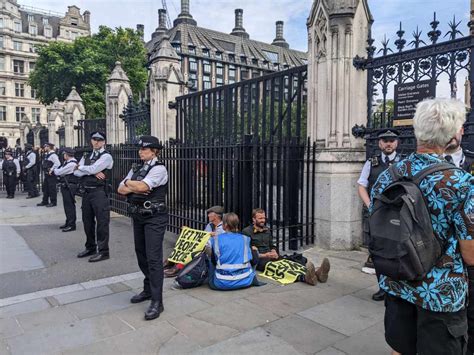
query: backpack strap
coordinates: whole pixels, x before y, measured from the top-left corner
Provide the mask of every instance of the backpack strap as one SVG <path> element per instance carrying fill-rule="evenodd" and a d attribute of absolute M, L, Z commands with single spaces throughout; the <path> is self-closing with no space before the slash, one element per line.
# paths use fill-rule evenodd
<path fill-rule="evenodd" d="M 453 165 L 453 164 L 441 162 L 442 163 L 437 163 L 428 167 L 423 169 L 413 176 L 413 182 L 417 184 L 417 185 L 427 176 L 431 174 L 439 171 L 443 171 L 451 169 L 454 169 L 461 170 L 461 169 Z"/>

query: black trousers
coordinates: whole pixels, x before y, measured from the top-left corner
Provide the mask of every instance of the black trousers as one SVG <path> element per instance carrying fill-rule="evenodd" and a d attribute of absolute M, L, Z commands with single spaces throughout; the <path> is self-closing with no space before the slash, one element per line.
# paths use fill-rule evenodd
<path fill-rule="evenodd" d="M 68 187 L 61 186 L 61 195 L 62 193 L 64 211 L 66 216 L 66 220 L 65 225 L 75 227 L 76 225 L 76 214 L 75 199 L 74 197 L 76 189 L 71 185 Z"/>
<path fill-rule="evenodd" d="M 31 168 L 26 170 L 26 176 L 24 184 L 25 184 L 25 189 L 31 197 L 32 196 L 37 196 L 39 195 L 37 187 L 36 174 L 35 172 L 36 168 L 35 166 Z"/>
<path fill-rule="evenodd" d="M 97 188 L 84 194 L 82 200 L 82 218 L 87 239 L 85 246 L 87 250 L 94 250 L 98 249 L 98 252 L 108 254 L 109 252 L 109 234 L 110 212 L 110 203 L 109 198 L 106 194 L 104 188 Z"/>
<path fill-rule="evenodd" d="M 469 282 L 469 287 L 467 315 L 468 323 L 468 346 L 467 354 L 471 355 L 474 354 L 474 266 L 469 266 L 467 267 Z"/>
<path fill-rule="evenodd" d="M 14 196 L 16 188 L 17 182 L 16 174 L 15 173 L 12 175 L 8 175 L 4 173 L 3 176 L 3 181 L 6 189 L 7 195 L 8 196 Z"/>
<path fill-rule="evenodd" d="M 156 214 L 152 216 L 142 216 L 138 214 L 132 215 L 135 246 L 135 250 L 139 267 L 145 276 L 144 283 L 144 292 L 151 294 L 152 300 L 162 302 L 163 284 L 163 241 L 166 228 L 168 221 L 168 214 Z"/>
<path fill-rule="evenodd" d="M 56 190 L 57 178 L 54 176 L 50 176 L 52 175 L 45 174 L 43 185 L 43 197 L 42 202 L 47 205 L 49 201 L 53 204 L 57 204 L 57 188 Z"/>

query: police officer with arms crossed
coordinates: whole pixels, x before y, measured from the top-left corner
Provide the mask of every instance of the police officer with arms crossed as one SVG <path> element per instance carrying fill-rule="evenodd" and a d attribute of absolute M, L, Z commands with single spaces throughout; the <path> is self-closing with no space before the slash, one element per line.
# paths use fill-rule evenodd
<path fill-rule="evenodd" d="M 368 219 L 368 208 L 370 204 L 370 195 L 373 186 L 377 180 L 378 176 L 392 164 L 401 160 L 401 156 L 396 151 L 398 144 L 398 139 L 399 133 L 393 129 L 386 129 L 378 133 L 378 145 L 381 151 L 381 153 L 368 159 L 364 165 L 358 181 L 358 193 L 364 204 L 363 228 L 365 240 L 370 240 L 370 235 Z M 380 289 L 371 296 L 374 301 L 382 301 L 384 298 L 384 291 Z M 373 269 L 373 265 L 369 258 L 367 262 L 366 262 L 364 270 L 367 268 Z"/>
<path fill-rule="evenodd" d="M 87 154 L 81 159 L 74 172 L 75 176 L 80 178 L 79 189 L 83 192 L 82 203 L 82 218 L 87 239 L 84 251 L 80 252 L 77 256 L 79 258 L 90 256 L 89 262 L 98 262 L 104 260 L 109 259 L 109 234 L 110 212 L 110 203 L 108 195 L 108 181 L 113 164 L 113 159 L 110 153 L 104 149 L 106 136 L 103 132 L 96 131 L 91 133 L 91 143 L 93 150 L 92 154 Z"/>
<path fill-rule="evenodd" d="M 43 198 L 41 203 L 36 205 L 39 206 L 53 207 L 57 205 L 57 192 L 56 187 L 57 179 L 53 174 L 53 170 L 61 165 L 58 157 L 54 150 L 54 143 L 44 143 L 44 149 L 46 154 L 45 158 L 42 163 L 42 168 L 44 173 L 43 190 Z"/>
<path fill-rule="evenodd" d="M 66 221 L 65 224 L 59 227 L 64 232 L 74 231 L 76 228 L 76 218 L 75 195 L 77 188 L 78 178 L 73 174 L 77 164 L 77 161 L 74 156 L 75 152 L 74 149 L 66 147 L 67 148 L 63 148 L 63 158 L 64 158 L 62 166 L 57 168 L 53 171 L 61 186 L 61 192 L 63 200 L 63 205 L 66 217 Z"/>
<path fill-rule="evenodd" d="M 4 159 L 1 168 L 3 172 L 3 181 L 6 188 L 7 194 L 7 199 L 13 199 L 14 197 L 17 183 L 17 179 L 19 175 L 20 171 L 20 165 L 18 159 L 13 158 L 13 153 L 11 149 L 6 149 L 4 152 Z"/>
<path fill-rule="evenodd" d="M 129 211 L 132 215 L 135 247 L 139 267 L 145 276 L 143 292 L 132 297 L 130 303 L 139 303 L 151 299 L 151 303 L 145 313 L 145 320 L 151 320 L 157 318 L 164 309 L 162 297 L 163 287 L 163 240 L 168 220 L 168 215 L 165 200 L 168 188 L 168 175 L 166 167 L 158 158 L 162 146 L 157 138 L 153 136 L 142 136 L 139 142 L 139 151 L 140 159 L 144 162 L 141 166 L 131 169 L 119 186 L 118 193 L 126 195 L 129 203 Z"/>
<path fill-rule="evenodd" d="M 27 199 L 38 197 L 39 193 L 36 185 L 37 167 L 36 154 L 33 150 L 33 146 L 27 143 L 25 146 L 26 153 L 25 154 L 22 161 L 22 165 L 24 170 L 25 178 L 25 189 L 28 193 Z"/>

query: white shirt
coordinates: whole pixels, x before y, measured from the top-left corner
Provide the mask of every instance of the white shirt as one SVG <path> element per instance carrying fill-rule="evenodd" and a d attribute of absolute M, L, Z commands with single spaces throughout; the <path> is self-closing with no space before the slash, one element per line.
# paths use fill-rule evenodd
<path fill-rule="evenodd" d="M 150 190 L 159 186 L 165 185 L 168 181 L 168 173 L 166 167 L 163 165 L 155 165 L 149 170 L 146 176 L 142 181 L 148 186 Z M 123 186 L 125 181 L 131 179 L 133 175 L 133 169 L 131 169 L 125 178 L 121 182 L 119 186 Z M 158 161 L 156 157 L 148 162 L 143 163 L 146 164 L 153 165 Z"/>
<path fill-rule="evenodd" d="M 54 169 L 53 172 L 55 176 L 63 176 L 68 175 L 73 173 L 75 168 L 77 164 L 77 160 L 73 158 L 68 160 L 67 160 L 66 164 L 65 164 L 62 166 Z"/>
<path fill-rule="evenodd" d="M 81 177 L 87 175 L 95 175 L 100 172 L 106 169 L 112 169 L 113 165 L 113 157 L 109 154 L 104 154 L 91 165 L 85 166 L 85 161 L 84 157 L 80 160 L 79 164 L 78 169 L 74 171 L 74 176 Z M 100 149 L 101 150 L 93 151 L 90 156 L 90 160 L 95 154 L 99 154 L 105 151 L 105 147 Z"/>
<path fill-rule="evenodd" d="M 360 185 L 367 188 L 369 184 L 368 178 L 369 178 L 371 170 L 371 161 L 367 160 L 364 165 L 359 178 L 357 182 Z M 395 151 L 389 155 L 388 156 L 388 157 L 390 161 L 394 160 L 397 154 L 397 152 Z M 381 155 L 383 162 L 387 156 L 382 151 Z"/>
<path fill-rule="evenodd" d="M 443 154 L 444 158 L 446 155 L 450 155 L 452 157 L 454 165 L 457 167 L 459 167 L 464 163 L 465 157 L 462 149 L 460 149 L 455 152 L 451 154 Z"/>
<path fill-rule="evenodd" d="M 36 164 L 36 155 L 33 151 L 29 151 L 26 155 L 26 159 L 27 157 L 29 162 L 25 167 L 25 169 L 29 169 L 30 168 Z"/>
<path fill-rule="evenodd" d="M 51 169 L 49 170 L 51 171 L 57 168 L 61 165 L 58 155 L 53 151 L 53 152 L 46 153 L 48 154 L 47 160 L 53 162 L 53 165 Z"/>

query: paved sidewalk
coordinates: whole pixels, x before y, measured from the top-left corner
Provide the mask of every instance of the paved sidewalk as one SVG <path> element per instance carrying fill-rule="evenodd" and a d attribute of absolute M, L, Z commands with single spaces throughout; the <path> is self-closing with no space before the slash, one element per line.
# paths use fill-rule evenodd
<path fill-rule="evenodd" d="M 156 321 L 143 321 L 143 315 L 148 303 L 133 305 L 129 303 L 129 298 L 142 287 L 142 279 L 139 273 L 124 275 L 6 299 L 0 300 L 0 354 L 246 354 L 352 354 L 377 355 L 390 353 L 383 336 L 383 303 L 370 301 L 370 296 L 376 289 L 375 277 L 361 273 L 360 268 L 367 255 L 362 252 L 339 252 L 310 249 L 304 254 L 317 264 L 323 255 L 330 258 L 332 268 L 328 282 L 314 287 L 301 283 L 285 286 L 269 283 L 264 286 L 229 292 L 212 291 L 206 286 L 189 290 L 172 290 L 170 278 L 165 281 L 164 301 L 165 311 Z"/>

